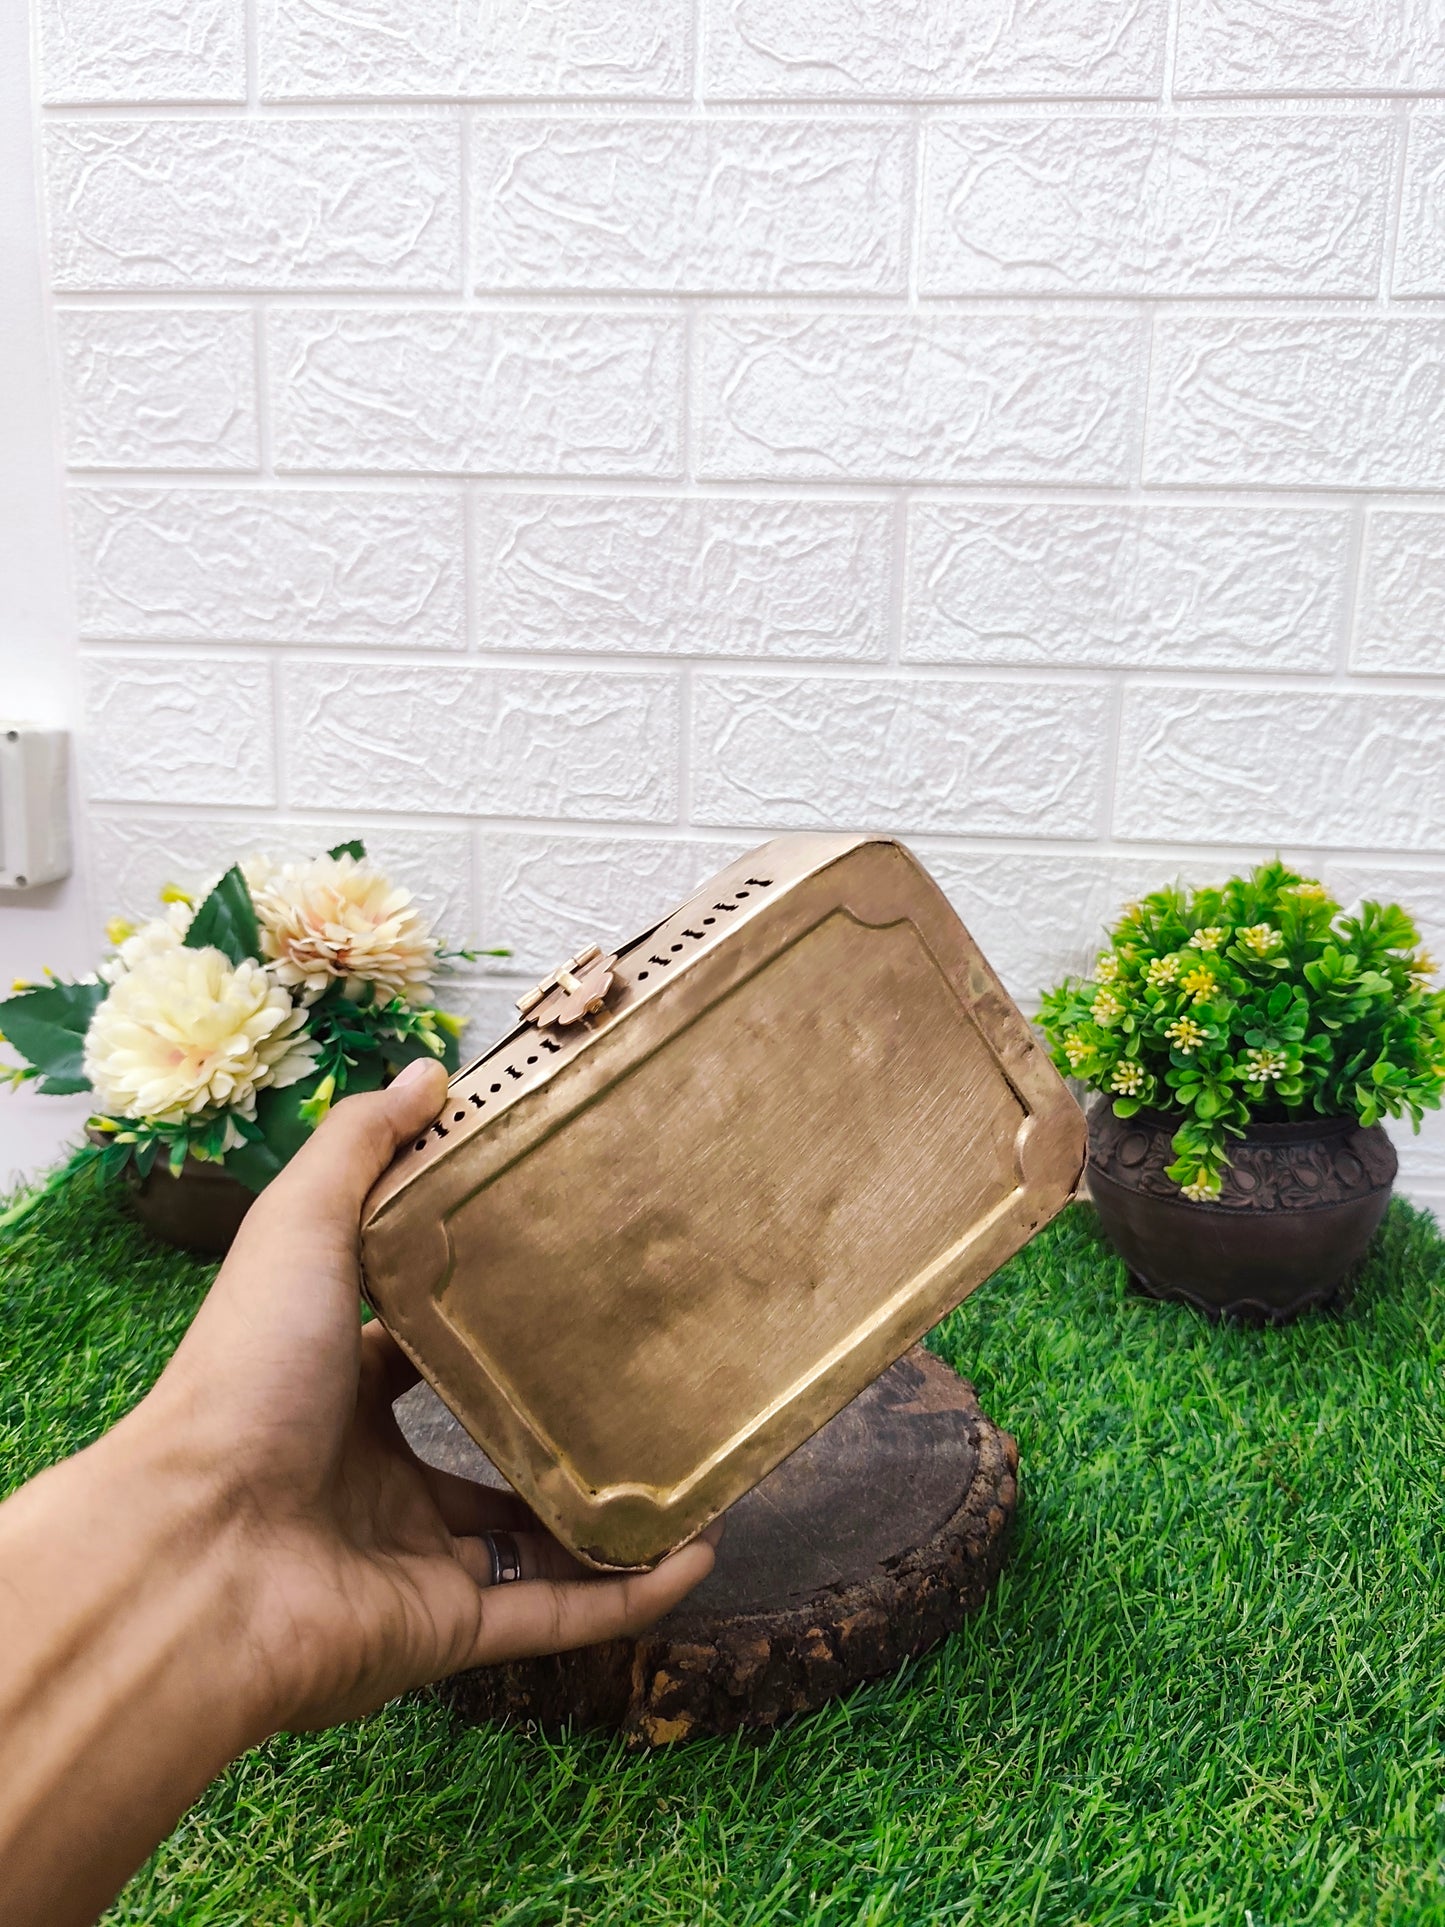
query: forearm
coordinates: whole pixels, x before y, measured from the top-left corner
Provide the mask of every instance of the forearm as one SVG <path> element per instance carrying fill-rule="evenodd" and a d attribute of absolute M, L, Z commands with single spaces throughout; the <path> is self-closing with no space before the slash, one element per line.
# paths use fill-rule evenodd
<path fill-rule="evenodd" d="M 87 1452 L 50 1470 L 0 1506 L 0 1880 L 4 1918 L 18 1927 L 63 1927 L 92 1920 L 225 1762 L 268 1730 L 265 1702 L 247 1679 L 246 1599 L 232 1545 L 237 1538 L 216 1484 L 166 1445 L 166 1427 L 144 1408 Z"/>

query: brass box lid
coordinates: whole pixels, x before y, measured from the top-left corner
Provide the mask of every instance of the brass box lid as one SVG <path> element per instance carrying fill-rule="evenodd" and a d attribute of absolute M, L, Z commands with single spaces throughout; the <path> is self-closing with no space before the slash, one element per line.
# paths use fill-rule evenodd
<path fill-rule="evenodd" d="M 892 838 L 802 834 L 778 838 L 724 869 L 668 918 L 609 957 L 588 951 L 524 1000 L 532 1018 L 454 1078 L 442 1116 L 380 1179 L 363 1215 L 362 1260 L 367 1293 L 380 1317 L 479 1444 L 565 1546 L 602 1570 L 648 1565 L 701 1529 L 826 1421 L 1044 1225 L 1074 1193 L 1085 1151 L 1083 1115 L 937 885 Z"/>

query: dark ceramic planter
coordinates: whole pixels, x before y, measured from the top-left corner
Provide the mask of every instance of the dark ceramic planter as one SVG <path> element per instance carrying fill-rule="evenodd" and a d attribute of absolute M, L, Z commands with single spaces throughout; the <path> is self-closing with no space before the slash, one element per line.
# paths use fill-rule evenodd
<path fill-rule="evenodd" d="M 1181 1300 L 1215 1318 L 1225 1314 L 1252 1322 L 1282 1323 L 1332 1300 L 1365 1252 L 1384 1215 L 1397 1169 L 1395 1150 L 1381 1127 L 1363 1128 L 1351 1117 L 1257 1126 L 1233 1144 L 1219 1199 L 1207 1203 L 1188 1200 L 1165 1174 L 1179 1118 L 1146 1111 L 1121 1121 L 1106 1098 L 1094 1104 L 1089 1116 L 1089 1186 L 1104 1229 L 1140 1289 L 1156 1298 Z"/>
<path fill-rule="evenodd" d="M 188 1159 L 178 1178 L 158 1164 L 144 1179 L 132 1180 L 132 1209 L 134 1214 L 158 1239 L 205 1256 L 224 1257 L 255 1194 L 225 1171 Z"/>
<path fill-rule="evenodd" d="M 256 1195 L 223 1169 L 188 1158 L 178 1179 L 159 1161 L 144 1178 L 137 1175 L 133 1166 L 126 1166 L 124 1180 L 130 1197 L 132 1214 L 154 1235 L 166 1243 L 206 1256 L 224 1257 Z M 86 1135 L 91 1143 L 104 1146 L 109 1140 L 105 1135 L 88 1127 Z"/>

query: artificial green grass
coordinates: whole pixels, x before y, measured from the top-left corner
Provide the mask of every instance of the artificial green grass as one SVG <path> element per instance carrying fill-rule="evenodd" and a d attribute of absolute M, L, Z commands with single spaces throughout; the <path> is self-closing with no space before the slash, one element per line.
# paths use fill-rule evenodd
<path fill-rule="evenodd" d="M 1445 1618 L 1441 1618 L 1441 1464 L 1445 1438 L 1445 1250 L 1431 1220 L 1397 1203 L 1348 1309 L 1275 1332 L 1211 1327 L 1193 1313 L 1132 1298 L 1086 1207 L 1074 1207 L 934 1334 L 936 1349 L 977 1383 L 985 1409 L 1019 1436 L 1023 1495 L 1013 1559 L 987 1609 L 941 1651 L 778 1734 L 634 1755 L 608 1739 L 463 1729 L 422 1696 L 349 1729 L 275 1742 L 235 1764 L 131 1883 L 107 1920 L 207 1927 L 427 1927 L 441 1922 L 686 1924 L 985 1923 L 989 1926 L 1445 1922 Z M 107 1198 L 51 1202 L 5 1253 L 0 1439 L 12 1483 L 92 1437 L 141 1394 L 175 1342 L 209 1277 L 206 1267 L 150 1243 Z"/>

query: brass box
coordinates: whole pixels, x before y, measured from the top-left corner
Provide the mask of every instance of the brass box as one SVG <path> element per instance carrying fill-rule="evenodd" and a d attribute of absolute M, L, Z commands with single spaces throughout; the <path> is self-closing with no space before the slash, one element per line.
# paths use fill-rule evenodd
<path fill-rule="evenodd" d="M 531 1018 L 455 1077 L 438 1123 L 400 1154 L 368 1200 L 361 1241 L 365 1288 L 377 1313 L 474 1438 L 564 1545 L 599 1570 L 647 1566 L 700 1530 L 815 1431 L 1045 1224 L 1074 1193 L 1085 1151 L 1084 1119 L 1028 1027 L 937 886 L 902 844 L 883 837 L 802 834 L 780 837 L 727 867 L 661 923 L 607 957 L 587 952 L 530 996 Z"/>

